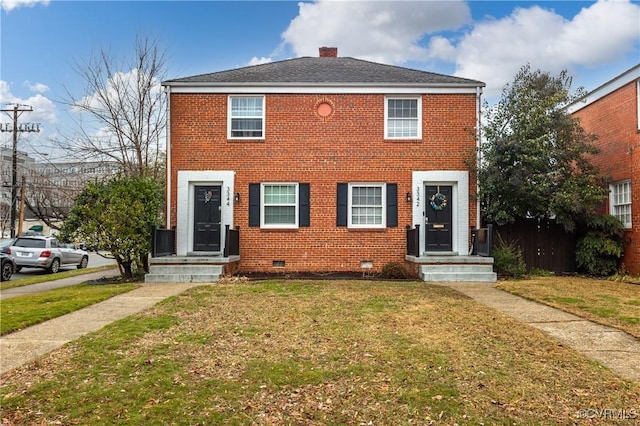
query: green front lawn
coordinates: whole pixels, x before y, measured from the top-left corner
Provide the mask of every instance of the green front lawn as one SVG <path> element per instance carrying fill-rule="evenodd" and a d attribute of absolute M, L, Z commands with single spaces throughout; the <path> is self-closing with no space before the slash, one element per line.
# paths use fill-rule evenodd
<path fill-rule="evenodd" d="M 576 277 L 542 277 L 525 280 L 511 281 L 501 281 L 497 284 L 497 288 L 562 310 L 593 321 L 620 329 L 640 339 L 640 285 L 615 281 Z"/>
<path fill-rule="evenodd" d="M 630 424 L 607 418 L 580 418 L 594 409 L 638 410 L 640 384 L 628 382 L 543 333 L 445 287 L 415 282 L 347 281 L 269 281 L 201 286 L 165 301 L 151 309 L 119 321 L 67 345 L 33 363 L 3 375 L 0 387 L 1 419 L 8 424 L 231 425 L 503 425 Z"/>
<path fill-rule="evenodd" d="M 72 312 L 122 293 L 127 292 L 135 288 L 136 284 L 96 285 L 80 284 L 56 289 L 40 293 L 19 296 L 4 300 L 0 305 L 0 335 L 10 333 L 51 319 Z"/>

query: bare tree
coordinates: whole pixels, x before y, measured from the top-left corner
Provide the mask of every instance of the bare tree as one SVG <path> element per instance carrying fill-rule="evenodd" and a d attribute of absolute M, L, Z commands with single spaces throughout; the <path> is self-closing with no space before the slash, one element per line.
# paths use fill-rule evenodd
<path fill-rule="evenodd" d="M 104 48 L 84 62 L 77 63 L 74 69 L 84 84 L 83 97 L 77 97 L 66 88 L 67 98 L 64 102 L 70 107 L 77 125 L 77 134 L 64 140 L 61 144 L 78 158 L 116 162 L 126 176 L 150 177 L 159 180 L 163 178 L 166 117 L 166 99 L 161 86 L 165 71 L 166 55 L 159 50 L 156 42 L 138 38 L 135 43 L 135 55 L 130 62 L 118 63 Z"/>
<path fill-rule="evenodd" d="M 71 208 L 72 201 L 81 188 L 74 187 L 53 185 L 54 184 L 44 185 L 40 182 L 36 184 L 31 183 L 27 184 L 25 200 L 25 205 L 33 215 L 52 229 L 60 230 L 60 224 L 67 216 Z"/>
<path fill-rule="evenodd" d="M 72 67 L 84 87 L 79 96 L 64 86 L 66 96 L 60 102 L 69 108 L 69 116 L 75 124 L 69 131 L 60 131 L 57 139 L 52 141 L 55 148 L 63 151 L 66 158 L 64 164 L 47 159 L 46 170 L 33 170 L 30 175 L 25 200 L 26 208 L 35 216 L 53 229 L 57 229 L 66 218 L 77 196 L 89 181 L 100 181 L 111 178 L 118 172 L 130 177 L 148 177 L 161 182 L 164 177 L 165 157 L 166 99 L 161 84 L 165 74 L 166 56 L 158 47 L 158 42 L 137 38 L 133 46 L 133 55 L 127 58 L 116 58 L 103 48 L 85 60 L 80 60 Z"/>

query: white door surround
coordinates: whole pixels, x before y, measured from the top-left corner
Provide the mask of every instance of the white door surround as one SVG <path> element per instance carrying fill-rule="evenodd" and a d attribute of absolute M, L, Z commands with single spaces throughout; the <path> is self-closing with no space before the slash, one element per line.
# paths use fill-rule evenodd
<path fill-rule="evenodd" d="M 429 207 L 429 200 L 425 199 L 424 190 L 425 185 L 451 185 L 453 202 L 452 209 L 452 250 L 454 254 L 467 255 L 469 250 L 469 171 L 461 171 L 433 170 L 435 171 L 413 171 L 412 176 L 412 194 L 413 205 L 412 212 L 413 226 L 420 225 L 420 254 L 425 252 L 425 209 Z"/>
<path fill-rule="evenodd" d="M 194 215 L 193 210 L 195 193 L 194 188 L 198 185 L 222 185 L 221 224 L 222 234 L 221 248 L 221 252 L 224 251 L 224 233 L 225 225 L 229 225 L 232 229 L 234 226 L 233 218 L 234 198 L 234 180 L 235 172 L 231 171 L 178 171 L 176 232 L 176 252 L 177 256 L 184 256 L 193 251 Z"/>

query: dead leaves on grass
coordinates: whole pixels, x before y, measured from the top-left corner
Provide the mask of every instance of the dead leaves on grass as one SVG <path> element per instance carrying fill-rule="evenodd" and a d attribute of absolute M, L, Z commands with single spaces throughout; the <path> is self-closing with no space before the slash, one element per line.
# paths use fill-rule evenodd
<path fill-rule="evenodd" d="M 104 355 L 103 362 L 121 365 L 135 359 L 128 377 L 119 377 L 115 371 L 85 376 L 92 386 L 127 390 L 127 381 L 155 389 L 157 395 L 132 401 L 129 410 L 139 410 L 152 417 L 156 410 L 173 403 L 176 411 L 190 413 L 192 421 L 207 424 L 208 416 L 217 414 L 231 423 L 276 425 L 295 424 L 313 425 L 328 424 L 368 425 L 391 424 L 461 424 L 530 422 L 545 418 L 562 423 L 571 423 L 577 410 L 597 404 L 603 407 L 629 406 L 640 398 L 640 387 L 627 384 L 531 328 L 518 323 L 451 290 L 412 283 L 356 282 L 318 282 L 290 285 L 286 282 L 225 284 L 195 289 L 144 313 L 148 316 L 172 315 L 180 319 L 170 328 L 150 330 L 125 346 Z M 3 385 L 29 396 L 31 391 L 23 383 L 64 379 L 61 370 L 80 377 L 79 370 L 94 368 L 83 364 L 83 347 L 70 345 L 62 362 L 52 361 L 6 378 Z M 32 419 L 57 418 L 54 409 L 34 394 L 30 403 L 44 415 Z M 171 365 L 165 385 L 162 373 L 165 365 Z M 112 400 L 102 394 L 107 413 Z M 85 385 L 71 382 L 59 386 L 77 387 Z M 14 407 L 11 415 L 25 414 Z M 157 382 L 144 382 L 153 376 Z"/>

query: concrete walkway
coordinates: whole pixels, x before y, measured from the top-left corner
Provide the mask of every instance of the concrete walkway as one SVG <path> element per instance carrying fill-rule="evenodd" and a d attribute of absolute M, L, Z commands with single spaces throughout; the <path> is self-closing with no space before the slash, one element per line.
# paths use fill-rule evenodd
<path fill-rule="evenodd" d="M 188 289 L 202 284 L 191 283 L 175 284 L 148 284 L 144 283 L 141 287 L 71 313 L 31 327 L 0 337 L 0 375 L 10 370 L 32 361 L 50 352 L 68 342 L 75 340 L 83 335 L 97 330 L 112 322 L 147 309 L 168 297 L 176 295 Z M 59 280 L 44 284 L 38 284 L 38 291 L 42 291 L 67 285 L 72 285 L 76 281 Z M 103 270 L 97 277 L 91 279 L 92 273 L 82 276 L 80 282 L 100 278 L 106 274 Z M 33 286 L 24 286 L 20 294 L 34 293 L 37 289 L 26 289 Z M 13 297 L 3 293 L 11 293 L 15 298 L 17 292 L 11 292 L 15 288 L 2 291 L 4 298 Z"/>
<path fill-rule="evenodd" d="M 497 289 L 492 284 L 474 283 L 441 283 L 443 285 L 454 289 L 486 305 L 540 330 L 569 346 L 586 356 L 601 363 L 620 376 L 629 380 L 640 382 L 640 340 L 622 331 L 609 327 L 597 324 L 576 316 L 545 305 L 539 304 Z"/>
<path fill-rule="evenodd" d="M 504 292 L 487 283 L 438 283 L 456 290 L 488 306 L 541 330 L 572 348 L 610 368 L 615 373 L 629 380 L 640 382 L 640 341 L 624 332 L 608 327 L 602 326 L 573 315 Z M 114 321 L 149 308 L 168 297 L 176 295 L 190 288 L 202 285 L 197 283 L 159 284 L 145 283 L 139 288 L 69 314 L 0 338 L 0 374 L 27 363 L 87 333 L 97 330 Z M 65 280 L 59 280 L 31 289 L 23 288 L 20 294 L 46 290 L 50 286 L 62 287 Z M 2 297 L 6 299 L 17 292 L 18 288 L 2 291 Z M 94 279 L 89 274 L 81 277 L 80 282 Z M 106 275 L 104 270 L 98 274 Z M 68 281 L 66 285 L 74 285 Z"/>

